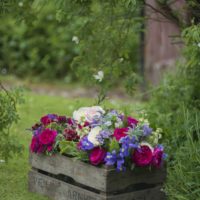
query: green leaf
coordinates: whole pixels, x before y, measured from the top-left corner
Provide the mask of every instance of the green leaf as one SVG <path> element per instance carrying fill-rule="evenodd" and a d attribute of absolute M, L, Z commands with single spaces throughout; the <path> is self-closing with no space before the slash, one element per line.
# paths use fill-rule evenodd
<path fill-rule="evenodd" d="M 112 152 L 114 150 L 118 152 L 120 150 L 120 146 L 118 141 L 114 138 L 112 139 L 111 140 L 109 146 L 109 152 Z"/>

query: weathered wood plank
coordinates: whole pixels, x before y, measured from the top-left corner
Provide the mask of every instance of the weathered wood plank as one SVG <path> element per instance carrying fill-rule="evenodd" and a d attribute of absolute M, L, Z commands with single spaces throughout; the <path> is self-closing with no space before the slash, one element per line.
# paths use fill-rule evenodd
<path fill-rule="evenodd" d="M 51 173 L 56 175 L 61 174 L 68 176 L 69 176 L 74 180 L 79 183 L 83 184 L 87 186 L 95 188 L 98 190 L 106 191 L 106 174 L 107 172 L 105 168 L 104 169 L 96 167 L 93 166 L 83 162 L 75 160 L 75 159 L 64 156 L 59 155 L 49 156 L 33 154 L 31 154 L 30 159 L 30 163 L 32 167 Z"/>
<path fill-rule="evenodd" d="M 31 170 L 29 174 L 29 191 L 39 193 L 48 197 L 54 200 L 123 200 L 163 200 L 165 199 L 164 195 L 160 190 L 160 186 L 153 188 L 140 191 L 131 192 L 123 194 L 117 195 L 108 195 L 98 194 L 87 190 L 64 182 L 40 173 L 34 170 Z"/>
<path fill-rule="evenodd" d="M 129 171 L 117 173 L 115 169 L 99 168 L 80 161 L 75 160 L 75 159 L 60 155 L 55 155 L 51 157 L 49 156 L 34 154 L 30 154 L 30 163 L 33 168 L 36 168 L 56 175 L 61 174 L 65 175 L 70 177 L 77 182 L 96 189 L 105 192 L 113 192 L 126 189 L 130 185 L 141 183 L 152 184 L 159 184 L 164 182 L 166 175 L 166 170 L 165 168 L 158 170 L 147 171 L 139 172 L 135 173 L 134 171 Z"/>

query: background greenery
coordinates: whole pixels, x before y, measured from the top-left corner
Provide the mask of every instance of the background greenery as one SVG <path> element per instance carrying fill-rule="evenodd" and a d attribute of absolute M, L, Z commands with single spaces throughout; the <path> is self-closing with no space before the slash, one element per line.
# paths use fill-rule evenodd
<path fill-rule="evenodd" d="M 26 77 L 49 80 L 62 79 L 68 82 L 82 80 L 94 84 L 93 74 L 100 70 L 105 71 L 105 81 L 100 85 L 102 94 L 109 91 L 112 86 L 123 85 L 131 92 L 143 77 L 139 76 L 139 69 L 138 65 L 140 53 L 139 40 L 143 20 L 140 16 L 143 1 L 130 0 L 110 1 L 70 0 L 68 2 L 61 0 L 53 1 L 25 0 L 23 2 L 15 1 L 8 5 L 0 4 L 1 17 L 0 34 L 0 65 L 2 74 L 11 73 L 21 77 Z M 141 106 L 147 110 L 149 120 L 154 127 L 159 127 L 163 129 L 163 142 L 169 155 L 168 170 L 168 177 L 166 183 L 165 190 L 170 200 L 189 200 L 200 199 L 200 172 L 199 167 L 200 153 L 199 139 L 200 133 L 199 123 L 200 119 L 200 78 L 200 32 L 199 19 L 200 7 L 197 0 L 186 1 L 186 10 L 190 15 L 186 21 L 179 12 L 168 12 L 168 17 L 178 24 L 182 32 L 180 38 L 184 45 L 183 58 L 176 66 L 174 70 L 165 76 L 158 87 L 148 91 L 149 101 Z M 18 107 L 21 119 L 17 125 L 13 125 L 9 135 L 11 139 L 18 138 L 27 150 L 22 152 L 22 156 L 16 156 L 7 164 L 0 164 L 0 169 L 3 173 L 0 177 L 0 195 L 7 200 L 12 199 L 14 195 L 19 199 L 40 199 L 35 195 L 29 194 L 26 187 L 28 167 L 28 146 L 31 136 L 25 134 L 24 130 L 43 114 L 54 112 L 62 114 L 69 113 L 78 106 L 90 104 L 92 100 L 80 100 L 75 102 L 57 97 L 38 96 L 29 93 L 25 95 L 26 103 Z M 5 93 L 0 93 L 1 103 L 0 111 L 7 114 L 1 115 L 0 122 L 6 121 L 9 127 L 17 118 L 16 109 L 13 109 L 10 99 Z M 170 0 L 158 0 L 163 9 L 169 9 Z M 117 109 L 129 110 L 136 103 L 133 101 L 129 106 L 121 107 L 117 105 Z M 12 111 L 12 116 L 8 115 L 8 106 Z M 78 37 L 78 41 L 71 41 L 74 36 Z M 7 129 L 7 125 L 1 126 Z M 4 131 L 0 130 L 2 136 Z M 115 105 L 108 105 L 115 108 Z M 67 109 L 63 112 L 63 107 Z M 0 143 L 1 148 L 4 143 Z M 21 168 L 25 168 L 24 172 Z"/>

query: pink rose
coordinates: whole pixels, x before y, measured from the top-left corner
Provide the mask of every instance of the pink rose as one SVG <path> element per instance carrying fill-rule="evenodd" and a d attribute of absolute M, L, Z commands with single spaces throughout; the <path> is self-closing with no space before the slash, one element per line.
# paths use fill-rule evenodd
<path fill-rule="evenodd" d="M 90 154 L 89 159 L 90 159 L 90 163 L 94 165 L 98 165 L 104 162 L 104 159 L 106 155 L 106 150 L 102 148 L 98 147 L 94 148 Z"/>
<path fill-rule="evenodd" d="M 39 142 L 44 145 L 49 145 L 54 143 L 55 141 L 55 139 L 57 135 L 57 131 L 49 129 L 45 129 L 39 136 Z"/>
<path fill-rule="evenodd" d="M 153 154 L 152 165 L 153 166 L 157 168 L 159 168 L 161 166 L 163 154 L 163 149 L 156 147 L 154 150 Z"/>
<path fill-rule="evenodd" d="M 148 145 L 144 145 L 134 151 L 134 152 L 132 156 L 132 160 L 135 164 L 137 166 L 142 167 L 150 165 L 153 157 L 153 153 L 151 149 Z"/>
<path fill-rule="evenodd" d="M 33 136 L 32 139 L 30 146 L 30 148 L 31 152 L 32 152 L 36 153 L 39 147 L 39 142 L 37 137 L 35 136 Z"/>
<path fill-rule="evenodd" d="M 136 126 L 137 125 L 139 121 L 134 118 L 133 118 L 129 116 L 130 117 L 127 117 L 128 126 Z"/>
<path fill-rule="evenodd" d="M 118 142 L 122 137 L 123 137 L 127 136 L 128 128 L 116 128 L 114 131 L 113 137 L 115 137 Z"/>

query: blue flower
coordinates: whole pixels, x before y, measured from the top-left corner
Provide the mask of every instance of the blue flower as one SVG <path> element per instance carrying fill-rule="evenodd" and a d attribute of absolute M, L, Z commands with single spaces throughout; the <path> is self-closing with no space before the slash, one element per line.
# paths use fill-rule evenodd
<path fill-rule="evenodd" d="M 90 150 L 94 148 L 94 145 L 88 140 L 87 136 L 86 136 L 82 138 L 80 148 L 84 151 Z"/>
<path fill-rule="evenodd" d="M 114 150 L 111 152 L 113 153 L 107 152 L 107 154 L 105 158 L 106 165 L 111 166 L 115 165 L 116 163 L 117 169 L 116 167 L 117 171 L 123 171 L 125 170 L 124 163 L 125 163 L 124 156 L 122 153 L 118 153 Z"/>
<path fill-rule="evenodd" d="M 138 148 L 139 145 L 138 144 L 135 136 L 131 137 L 129 136 L 125 136 L 127 137 L 123 137 L 122 140 L 121 138 L 119 142 L 123 145 L 122 146 L 120 150 L 120 152 L 125 156 L 123 157 L 128 157 L 130 153 L 129 149 L 130 151 L 130 149 L 134 149 Z"/>
<path fill-rule="evenodd" d="M 149 136 L 152 132 L 152 127 L 151 129 L 148 125 L 144 125 L 143 128 L 143 135 L 145 136 Z"/>

